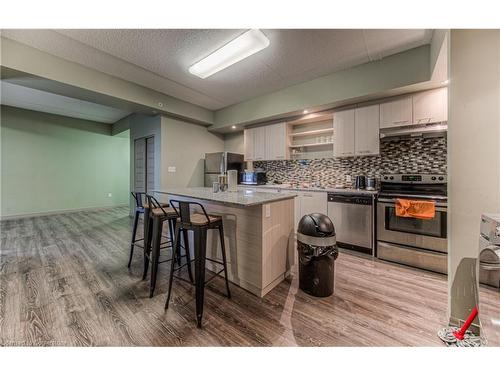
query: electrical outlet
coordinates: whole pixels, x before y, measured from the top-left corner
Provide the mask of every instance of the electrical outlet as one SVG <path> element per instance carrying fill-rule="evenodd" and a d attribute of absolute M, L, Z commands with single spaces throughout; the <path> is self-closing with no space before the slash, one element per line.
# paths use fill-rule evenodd
<path fill-rule="evenodd" d="M 169 166 L 168 168 L 168 172 L 173 173 L 177 172 L 176 171 L 176 167 L 174 166 Z"/>
<path fill-rule="evenodd" d="M 347 182 L 351 182 L 352 180 L 350 175 L 346 175 L 346 180 Z"/>
<path fill-rule="evenodd" d="M 112 193 L 108 193 L 107 195 L 108 197 L 112 197 Z"/>

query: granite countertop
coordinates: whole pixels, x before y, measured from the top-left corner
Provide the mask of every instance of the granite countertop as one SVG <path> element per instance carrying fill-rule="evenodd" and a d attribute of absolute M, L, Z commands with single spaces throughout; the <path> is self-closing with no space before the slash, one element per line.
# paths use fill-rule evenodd
<path fill-rule="evenodd" d="M 308 187 L 293 187 L 287 184 L 267 184 L 263 185 L 239 185 L 239 187 L 254 188 L 259 188 L 280 189 L 288 191 L 299 191 L 322 192 L 330 192 L 351 194 L 374 195 L 378 193 L 378 190 L 366 190 L 347 188 L 330 188 Z"/>
<path fill-rule="evenodd" d="M 222 192 L 214 193 L 212 188 L 208 187 L 195 187 L 193 188 L 172 188 L 164 190 L 157 190 L 153 192 L 181 196 L 182 196 L 191 198 L 241 206 L 251 206 L 260 205 L 281 200 L 292 199 L 297 195 L 290 192 L 257 192 L 247 188 L 239 187 L 237 192 Z"/>

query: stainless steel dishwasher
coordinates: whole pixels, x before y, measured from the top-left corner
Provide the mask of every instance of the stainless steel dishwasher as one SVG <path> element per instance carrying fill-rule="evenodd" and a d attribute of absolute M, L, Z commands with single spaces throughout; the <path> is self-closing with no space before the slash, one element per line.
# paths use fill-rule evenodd
<path fill-rule="evenodd" d="M 349 194 L 332 192 L 328 194 L 328 215 L 335 226 L 336 238 L 338 246 L 347 249 L 354 250 L 373 255 L 373 245 L 374 241 L 373 237 L 374 209 L 373 196 L 365 194 Z"/>

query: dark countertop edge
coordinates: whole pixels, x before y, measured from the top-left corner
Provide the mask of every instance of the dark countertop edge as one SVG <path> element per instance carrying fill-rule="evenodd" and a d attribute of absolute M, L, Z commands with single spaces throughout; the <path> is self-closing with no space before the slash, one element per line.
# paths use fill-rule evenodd
<path fill-rule="evenodd" d="M 278 197 L 273 199 L 267 200 L 265 202 L 245 204 L 212 199 L 195 197 L 191 195 L 186 194 L 182 194 L 165 191 L 159 190 L 153 190 L 152 192 L 161 194 L 165 194 L 185 197 L 203 201 L 221 203 L 219 204 L 227 206 L 246 207 L 250 207 L 262 205 L 279 201 L 284 200 L 293 199 L 298 195 L 289 192 L 290 195 L 286 197 Z"/>

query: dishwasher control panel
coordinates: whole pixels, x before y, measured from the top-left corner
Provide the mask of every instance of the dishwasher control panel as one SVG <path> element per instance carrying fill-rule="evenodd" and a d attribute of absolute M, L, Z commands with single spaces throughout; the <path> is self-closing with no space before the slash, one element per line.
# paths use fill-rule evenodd
<path fill-rule="evenodd" d="M 337 193 L 328 193 L 328 202 L 334 202 L 351 204 L 366 205 L 372 205 L 373 201 L 372 196 L 366 195 L 341 194 Z"/>

